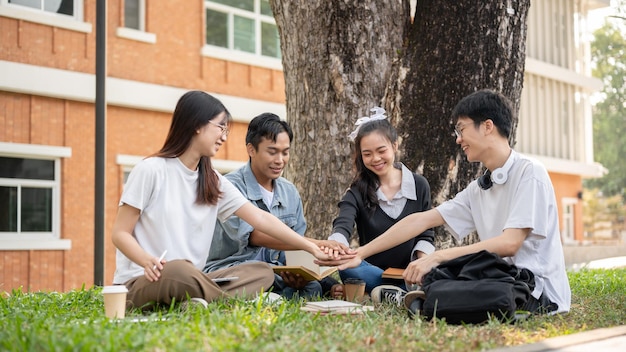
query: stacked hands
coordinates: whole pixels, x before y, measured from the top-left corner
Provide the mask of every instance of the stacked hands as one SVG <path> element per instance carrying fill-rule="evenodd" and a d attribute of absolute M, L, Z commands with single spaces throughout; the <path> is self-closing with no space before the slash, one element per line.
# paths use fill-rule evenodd
<path fill-rule="evenodd" d="M 331 240 L 311 240 L 316 246 L 314 255 L 317 259 L 314 263 L 324 266 L 338 266 L 339 270 L 358 267 L 364 259 L 363 254 L 367 246 L 355 249 L 350 248 L 341 243 Z M 410 263 L 403 273 L 404 280 L 409 285 L 421 284 L 423 276 L 427 273 L 434 267 L 440 264 L 436 257 L 436 253 L 429 255 L 425 255 L 418 259 Z M 160 276 L 160 272 L 166 262 L 164 258 L 151 257 L 144 267 L 146 278 L 150 281 L 157 281 Z M 296 288 L 305 286 L 307 282 L 301 276 L 288 273 L 280 273 L 288 286 Z M 332 292 L 336 295 L 341 295 L 341 292 Z"/>
<path fill-rule="evenodd" d="M 316 264 L 326 266 L 338 266 L 339 270 L 358 267 L 366 256 L 362 253 L 367 251 L 367 245 L 356 249 L 351 249 L 335 241 L 319 241 L 319 247 L 321 251 L 327 255 L 326 259 L 315 256 L 319 259 L 315 261 Z M 424 255 L 410 263 L 404 271 L 403 276 L 407 286 L 421 285 L 423 277 L 441 262 L 437 257 L 437 251 L 429 255 Z"/>
<path fill-rule="evenodd" d="M 333 240 L 312 240 L 313 243 L 317 245 L 322 254 L 321 256 L 315 255 L 318 260 L 320 261 L 319 265 L 330 266 L 335 266 L 339 264 L 323 264 L 329 262 L 342 261 L 342 263 L 347 260 L 355 258 L 357 252 L 341 243 L 337 242 Z"/>
<path fill-rule="evenodd" d="M 332 263 L 336 261 L 346 261 L 355 257 L 355 251 L 340 243 L 332 240 L 318 240 L 310 238 L 308 239 L 317 246 L 317 250 L 313 253 L 317 259 L 315 262 L 319 265 L 330 266 L 335 266 L 335 264 L 327 265 L 323 263 Z M 287 286 L 297 289 L 301 289 L 305 287 L 308 282 L 300 275 L 288 272 L 281 272 L 280 275 Z M 334 298 L 341 299 L 343 296 L 343 285 L 339 284 L 332 285 L 330 292 L 330 296 Z"/>

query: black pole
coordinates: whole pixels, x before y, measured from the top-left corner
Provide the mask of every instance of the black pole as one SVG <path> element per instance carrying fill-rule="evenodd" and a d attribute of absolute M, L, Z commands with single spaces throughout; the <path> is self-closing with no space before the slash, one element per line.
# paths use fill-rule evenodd
<path fill-rule="evenodd" d="M 105 92 L 106 70 L 106 0 L 97 0 L 96 7 L 96 86 L 95 109 L 95 198 L 94 219 L 95 223 L 94 244 L 94 285 L 102 286 L 104 283 L 104 225 L 105 203 L 105 174 L 106 148 L 105 144 L 106 132 L 106 101 Z"/>

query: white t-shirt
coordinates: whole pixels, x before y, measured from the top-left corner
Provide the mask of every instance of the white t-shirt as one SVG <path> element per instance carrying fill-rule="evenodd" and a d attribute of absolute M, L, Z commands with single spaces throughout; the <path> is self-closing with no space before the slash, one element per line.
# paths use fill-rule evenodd
<path fill-rule="evenodd" d="M 216 171 L 219 179 L 222 196 L 216 205 L 196 204 L 198 172 L 190 170 L 177 158 L 150 157 L 141 161 L 132 170 L 127 181 L 119 205 L 126 204 L 141 210 L 140 216 L 134 229 L 133 234 L 142 248 L 157 258 L 167 249 L 166 260 L 183 259 L 190 260 L 199 270 L 204 267 L 209 251 L 217 218 L 224 221 L 248 201 L 230 182 Z M 134 277 L 144 275 L 144 269 L 127 258 L 121 251 L 117 250 L 116 257 L 116 270 L 113 283 L 121 284 Z"/>
<path fill-rule="evenodd" d="M 514 161 L 508 173 L 508 181 L 501 185 L 494 183 L 490 189 L 482 190 L 475 180 L 453 198 L 436 208 L 444 219 L 446 228 L 458 239 L 462 239 L 475 230 L 482 241 L 498 236 L 507 228 L 530 228 L 531 232 L 514 257 L 504 258 L 519 267 L 530 269 L 535 275 L 536 285 L 533 295 L 537 299 L 544 292 L 550 300 L 558 305 L 558 312 L 569 312 L 571 301 L 571 291 L 566 273 L 558 221 L 558 211 L 553 187 L 545 167 L 539 162 L 512 151 L 510 156 Z"/>

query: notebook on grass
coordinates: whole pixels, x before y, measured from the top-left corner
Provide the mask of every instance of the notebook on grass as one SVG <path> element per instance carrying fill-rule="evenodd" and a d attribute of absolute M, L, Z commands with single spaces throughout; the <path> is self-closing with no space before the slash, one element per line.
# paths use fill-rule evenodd
<path fill-rule="evenodd" d="M 366 306 L 356 303 L 346 301 L 342 300 L 329 300 L 323 301 L 307 302 L 300 310 L 311 312 L 316 312 L 324 314 L 361 314 L 367 311 L 372 311 L 374 306 Z"/>

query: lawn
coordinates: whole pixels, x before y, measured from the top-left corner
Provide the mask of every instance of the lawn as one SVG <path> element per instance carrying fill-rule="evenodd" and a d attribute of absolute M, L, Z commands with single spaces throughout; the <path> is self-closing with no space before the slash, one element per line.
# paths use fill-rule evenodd
<path fill-rule="evenodd" d="M 385 305 L 377 305 L 374 311 L 360 316 L 323 316 L 299 311 L 300 301 L 291 301 L 275 304 L 264 304 L 233 300 L 210 303 L 209 309 L 195 308 L 182 310 L 176 305 L 147 316 L 137 312 L 129 312 L 125 321 L 110 321 L 104 317 L 104 312 L 101 288 L 97 287 L 64 293 L 20 292 L 0 293 L 0 351 L 68 351 L 72 350 L 103 351 L 356 351 L 366 350 L 387 351 L 476 351 L 540 341 L 550 337 L 571 334 L 592 329 L 626 324 L 626 269 L 586 270 L 569 273 L 573 299 L 572 311 L 567 315 L 535 317 L 517 324 L 505 324 L 494 321 L 483 325 L 453 326 L 441 321 L 410 320 L 403 309 Z M 133 322 L 131 318 L 144 318 L 149 321 Z"/>

